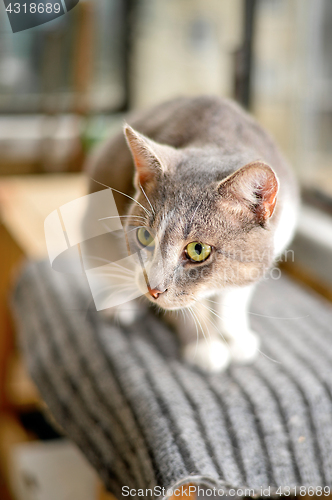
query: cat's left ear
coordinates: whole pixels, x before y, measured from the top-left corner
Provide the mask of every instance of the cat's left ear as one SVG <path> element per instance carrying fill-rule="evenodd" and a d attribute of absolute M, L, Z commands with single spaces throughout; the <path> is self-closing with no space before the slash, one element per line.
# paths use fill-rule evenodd
<path fill-rule="evenodd" d="M 172 162 L 172 160 L 176 153 L 175 148 L 157 143 L 141 134 L 128 125 L 126 124 L 124 128 L 124 133 L 133 158 L 136 170 L 135 182 L 136 186 L 142 185 L 143 186 L 159 177 L 164 172 L 166 172 Z"/>
<path fill-rule="evenodd" d="M 277 177 L 272 168 L 262 161 L 254 161 L 239 169 L 221 182 L 218 189 L 223 198 L 237 205 L 240 203 L 248 207 L 255 216 L 257 222 L 261 224 L 267 221 L 273 214 L 276 204 L 279 185 Z"/>

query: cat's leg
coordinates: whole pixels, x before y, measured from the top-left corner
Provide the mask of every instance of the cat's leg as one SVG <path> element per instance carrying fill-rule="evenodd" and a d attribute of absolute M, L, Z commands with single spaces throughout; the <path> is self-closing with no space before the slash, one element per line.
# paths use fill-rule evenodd
<path fill-rule="evenodd" d="M 257 334 L 250 329 L 249 322 L 249 308 L 250 302 L 254 289 L 254 285 L 231 289 L 223 292 L 218 295 L 217 303 L 214 308 L 218 316 L 218 326 L 223 335 L 226 337 L 232 360 L 244 363 L 254 360 L 258 352 L 260 343 Z"/>
<path fill-rule="evenodd" d="M 210 312 L 203 304 L 198 304 L 190 310 L 185 308 L 175 316 L 174 313 L 170 315 L 168 320 L 176 328 L 182 347 L 182 353 L 185 361 L 206 371 L 213 372 L 217 372 L 221 371 L 227 367 L 231 359 L 229 350 L 226 344 L 221 337 L 216 327 L 211 321 Z"/>

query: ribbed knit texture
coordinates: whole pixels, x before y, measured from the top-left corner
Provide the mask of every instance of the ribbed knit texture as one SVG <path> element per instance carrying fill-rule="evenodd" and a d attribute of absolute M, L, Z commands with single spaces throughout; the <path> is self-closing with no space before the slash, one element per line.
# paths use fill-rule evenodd
<path fill-rule="evenodd" d="M 121 486 L 136 488 L 171 487 L 175 484 L 194 480 L 202 484 L 255 489 L 259 495 L 260 488 L 301 485 L 332 485 L 332 309 L 327 303 L 286 278 L 261 282 L 256 293 L 251 310 L 252 328 L 262 336 L 261 353 L 253 365 L 246 366 L 232 365 L 225 373 L 210 375 L 188 366 L 181 359 L 176 335 L 149 311 L 134 327 L 124 328 L 105 322 L 95 310 L 85 279 L 52 271 L 48 262 L 30 264 L 21 275 L 14 294 L 14 309 L 21 340 L 29 370 L 52 414 L 67 434 L 80 448 L 98 472 L 108 489 L 121 499 Z"/>

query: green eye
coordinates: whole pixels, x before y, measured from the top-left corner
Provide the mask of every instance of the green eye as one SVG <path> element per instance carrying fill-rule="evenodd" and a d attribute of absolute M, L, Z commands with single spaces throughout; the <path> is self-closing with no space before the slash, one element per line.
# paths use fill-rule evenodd
<path fill-rule="evenodd" d="M 203 243 L 197 242 L 193 242 L 188 244 L 185 251 L 186 251 L 186 255 L 193 261 L 198 262 L 202 262 L 208 258 L 211 252 L 211 246 Z"/>
<path fill-rule="evenodd" d="M 153 237 L 150 232 L 146 228 L 142 227 L 137 230 L 137 238 L 139 242 L 139 243 L 145 247 L 149 247 L 149 249 L 153 249 L 155 245 L 155 243 Z"/>

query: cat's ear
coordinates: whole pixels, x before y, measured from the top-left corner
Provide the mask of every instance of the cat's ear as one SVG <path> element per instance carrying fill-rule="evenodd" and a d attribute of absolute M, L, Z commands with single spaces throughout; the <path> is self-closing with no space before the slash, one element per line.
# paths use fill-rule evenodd
<path fill-rule="evenodd" d="M 223 198 L 236 205 L 243 204 L 248 207 L 255 216 L 257 222 L 261 224 L 268 220 L 272 215 L 275 208 L 279 186 L 277 178 L 273 170 L 265 163 L 261 161 L 254 161 L 241 168 L 222 181 L 218 189 Z"/>
<path fill-rule="evenodd" d="M 141 134 L 128 125 L 124 125 L 124 133 L 133 158 L 136 170 L 135 182 L 136 186 L 142 185 L 143 186 L 156 179 L 159 175 L 167 170 L 169 165 L 169 161 L 175 151 L 172 147 L 159 144 Z"/>

